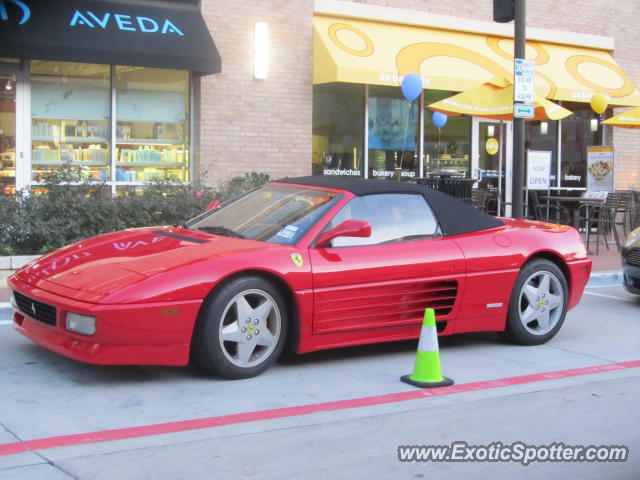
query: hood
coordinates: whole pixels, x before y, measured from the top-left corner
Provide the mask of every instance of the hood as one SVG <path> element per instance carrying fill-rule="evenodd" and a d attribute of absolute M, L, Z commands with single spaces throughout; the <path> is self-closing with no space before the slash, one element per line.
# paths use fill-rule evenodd
<path fill-rule="evenodd" d="M 110 294 L 121 288 L 134 284 L 159 273 L 165 272 L 177 267 L 207 258 L 218 257 L 263 247 L 265 243 L 201 233 L 181 228 L 161 227 L 156 228 L 132 229 L 96 237 L 65 247 L 42 257 L 31 263 L 18 272 L 19 279 L 37 287 L 75 298 L 96 299 Z M 81 291 L 92 295 L 75 296 L 74 291 Z"/>

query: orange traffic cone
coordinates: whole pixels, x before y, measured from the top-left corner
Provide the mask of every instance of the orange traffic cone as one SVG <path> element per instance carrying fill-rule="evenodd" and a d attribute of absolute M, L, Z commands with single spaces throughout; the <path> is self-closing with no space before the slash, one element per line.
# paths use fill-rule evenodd
<path fill-rule="evenodd" d="M 455 382 L 452 379 L 442 376 L 436 327 L 434 310 L 428 307 L 425 312 L 413 374 L 401 376 L 401 380 L 406 383 L 422 388 L 429 388 L 449 386 Z"/>

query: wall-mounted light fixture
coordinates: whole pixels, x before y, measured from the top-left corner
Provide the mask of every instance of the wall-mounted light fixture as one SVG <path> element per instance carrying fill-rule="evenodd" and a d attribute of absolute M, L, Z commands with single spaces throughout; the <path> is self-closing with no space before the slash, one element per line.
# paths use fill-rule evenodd
<path fill-rule="evenodd" d="M 256 22 L 254 29 L 254 78 L 259 79 L 266 79 L 268 72 L 268 65 L 269 61 L 268 54 L 269 50 L 268 41 L 268 24 L 265 22 Z"/>
<path fill-rule="evenodd" d="M 540 124 L 540 133 L 544 135 L 546 135 L 548 132 L 548 122 L 544 121 L 543 120 Z"/>
<path fill-rule="evenodd" d="M 488 125 L 487 128 L 487 133 L 488 137 L 494 137 L 495 133 L 495 126 L 491 125 Z"/>
<path fill-rule="evenodd" d="M 590 131 L 593 132 L 597 132 L 598 130 L 598 119 L 596 118 L 590 120 Z"/>
<path fill-rule="evenodd" d="M 9 91 L 13 90 L 13 85 L 10 79 L 7 79 L 5 83 L 4 88 L 5 90 Z"/>

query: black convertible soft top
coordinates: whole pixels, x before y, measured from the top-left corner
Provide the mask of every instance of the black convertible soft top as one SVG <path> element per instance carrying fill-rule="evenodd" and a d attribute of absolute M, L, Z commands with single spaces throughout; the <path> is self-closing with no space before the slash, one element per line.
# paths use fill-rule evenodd
<path fill-rule="evenodd" d="M 359 196 L 388 193 L 415 193 L 423 195 L 434 212 L 439 222 L 442 233 L 446 236 L 461 234 L 498 227 L 504 225 L 502 221 L 486 213 L 481 211 L 462 201 L 441 192 L 415 183 L 399 182 L 387 180 L 374 180 L 352 177 L 308 176 L 304 177 L 278 179 L 274 182 L 345 190 Z"/>

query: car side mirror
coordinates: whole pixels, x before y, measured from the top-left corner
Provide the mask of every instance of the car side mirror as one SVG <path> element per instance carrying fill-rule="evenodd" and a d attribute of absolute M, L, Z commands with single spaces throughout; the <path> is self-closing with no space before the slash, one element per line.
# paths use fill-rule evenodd
<path fill-rule="evenodd" d="M 326 248 L 331 246 L 331 242 L 334 238 L 341 237 L 371 237 L 371 226 L 369 222 L 357 220 L 346 220 L 333 228 L 322 233 L 318 238 L 316 243 L 316 247 L 321 248 Z"/>
<path fill-rule="evenodd" d="M 209 203 L 209 204 L 207 207 L 207 211 L 210 211 L 215 209 L 219 207 L 220 206 L 220 202 L 216 200 Z"/>

